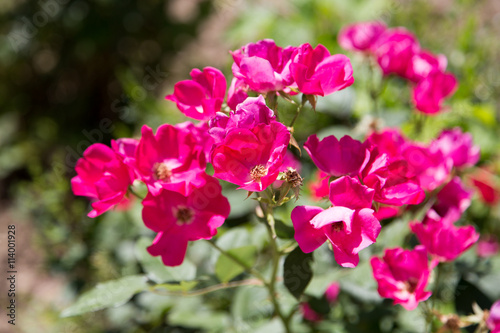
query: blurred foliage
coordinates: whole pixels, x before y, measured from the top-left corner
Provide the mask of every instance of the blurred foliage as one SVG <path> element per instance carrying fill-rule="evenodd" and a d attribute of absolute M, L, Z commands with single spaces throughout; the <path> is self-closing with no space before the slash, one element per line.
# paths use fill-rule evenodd
<path fill-rule="evenodd" d="M 203 243 L 191 245 L 189 259 L 196 267 L 196 274 L 187 269 L 172 277 L 137 249 L 152 234 L 142 225 L 138 201 L 126 212 L 115 211 L 93 220 L 87 218 L 88 201 L 71 195 L 69 180 L 74 174 L 73 167 L 85 148 L 95 142 L 109 143 L 112 138 L 135 136 L 144 122 L 153 127 L 166 122 L 175 123 L 184 119 L 172 104 L 163 100 L 164 89 L 173 90 L 170 75 L 187 45 L 202 35 L 204 22 L 214 17 L 229 22 L 229 30 L 217 37 L 233 50 L 249 42 L 271 37 L 279 46 L 323 43 L 332 53 L 343 53 L 336 41 L 340 27 L 358 21 L 382 19 L 390 26 L 405 26 L 416 34 L 424 48 L 447 55 L 449 69 L 459 79 L 459 89 L 448 104 L 450 111 L 425 120 L 422 132 L 415 132 L 407 87 L 395 78 L 380 88 L 383 121 L 389 126 L 401 126 L 408 135 L 427 142 L 444 128 L 459 126 L 473 134 L 475 142 L 481 146 L 481 163 L 499 171 L 500 68 L 498 60 L 500 21 L 499 1 L 344 0 L 269 0 L 265 1 L 225 0 L 49 0 L 44 1 L 1 1 L 0 6 L 0 69 L 3 79 L 0 83 L 0 200 L 15 204 L 16 209 L 30 217 L 35 234 L 34 245 L 43 257 L 48 273 L 64 275 L 68 285 L 64 307 L 73 302 L 76 296 L 104 281 L 144 274 L 163 286 L 164 292 L 188 290 L 191 285 L 172 285 L 167 282 L 196 280 L 199 287 L 212 285 L 217 262 L 225 261 Z M 26 324 L 22 331 L 56 332 L 275 332 L 277 323 L 267 319 L 272 310 L 265 290 L 257 286 L 245 286 L 232 293 L 226 290 L 198 297 L 163 296 L 148 292 L 133 296 L 131 302 L 119 307 L 60 320 L 61 305 L 29 303 L 35 324 Z M 294 321 L 303 331 L 328 332 L 420 332 L 414 327 L 423 327 L 421 313 L 403 311 L 378 298 L 366 258 L 378 248 L 366 250 L 364 264 L 347 273 L 335 266 L 330 252 L 325 246 L 315 253 L 313 268 L 314 276 L 305 293 L 319 298 L 329 282 L 343 278 L 340 305 L 330 312 L 331 322 L 313 326 L 294 315 Z M 352 60 L 356 81 L 353 87 L 319 100 L 316 113 L 306 108 L 299 117 L 295 135 L 300 143 L 310 133 L 344 135 L 355 125 L 368 127 L 373 106 L 370 97 L 370 81 L 380 82 L 360 56 L 349 54 Z M 482 306 L 500 296 L 498 285 L 499 259 L 478 263 L 470 253 L 459 260 L 438 294 L 443 306 L 449 306 L 449 293 L 461 295 L 460 304 L 469 306 L 479 292 L 486 297 Z M 245 247 L 253 258 L 254 251 L 263 252 L 262 225 L 249 217 L 255 202 L 243 201 L 245 194 L 224 188 L 233 208 L 231 217 L 220 232 L 217 244 L 225 249 Z M 465 218 L 478 228 L 500 236 L 499 209 L 474 201 Z M 380 234 L 390 242 L 408 232 L 402 221 Z M 241 272 L 217 269 L 221 280 L 241 277 Z M 286 226 L 292 204 L 277 212 Z M 283 287 L 283 303 L 292 306 L 294 299 Z M 269 272 L 268 262 L 255 262 L 260 271 Z M 292 117 L 290 108 L 283 115 L 285 122 Z M 230 55 L 224 72 L 230 74 Z M 202 61 L 208 66 L 214 58 Z M 471 312 L 456 305 L 458 311 Z M 298 202 L 307 205 L 307 197 Z"/>

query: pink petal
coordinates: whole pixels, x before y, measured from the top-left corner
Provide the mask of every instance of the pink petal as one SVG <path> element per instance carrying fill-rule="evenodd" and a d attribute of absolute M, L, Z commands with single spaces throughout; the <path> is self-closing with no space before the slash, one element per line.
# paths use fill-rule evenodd
<path fill-rule="evenodd" d="M 291 213 L 291 218 L 295 231 L 294 239 L 298 242 L 299 246 L 303 252 L 308 253 L 312 252 L 322 245 L 327 239 L 323 231 L 315 228 L 310 222 L 312 218 L 323 211 L 321 208 L 312 206 L 296 206 Z"/>
<path fill-rule="evenodd" d="M 346 207 L 342 207 L 338 206 L 339 207 L 332 207 L 325 210 L 319 213 L 313 218 L 312 218 L 310 222 L 314 227 L 314 228 L 319 229 L 325 226 L 338 222 L 344 222 L 344 227 L 347 233 L 351 233 L 351 222 L 355 211 Z"/>
<path fill-rule="evenodd" d="M 334 205 L 348 207 L 354 209 L 368 208 L 372 206 L 372 202 L 374 195 L 374 190 L 360 184 L 359 181 L 354 178 L 345 176 L 330 182 L 330 200 Z"/>
<path fill-rule="evenodd" d="M 163 263 L 167 266 L 176 266 L 181 265 L 184 259 L 186 253 L 188 242 L 182 235 L 171 234 L 167 233 L 160 232 L 154 240 L 152 245 L 147 248 L 147 251 L 153 256 L 161 256 Z"/>

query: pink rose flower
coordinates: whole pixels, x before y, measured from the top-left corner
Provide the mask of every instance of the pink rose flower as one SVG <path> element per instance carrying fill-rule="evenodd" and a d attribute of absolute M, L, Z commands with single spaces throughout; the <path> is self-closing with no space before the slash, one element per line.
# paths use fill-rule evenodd
<path fill-rule="evenodd" d="M 292 63 L 290 66 L 293 76 L 300 92 L 307 94 L 324 96 L 345 88 L 353 84 L 354 80 L 353 75 L 353 70 L 349 58 L 343 54 L 330 55 L 330 52 L 321 44 L 314 49 L 308 44 L 303 44 L 296 49 L 292 57 Z"/>
<path fill-rule="evenodd" d="M 404 28 L 395 28 L 391 29 L 388 29 L 378 38 L 374 53 L 377 59 L 378 63 L 382 70 L 384 75 L 396 74 L 407 79 L 407 74 L 411 65 L 411 62 L 414 55 L 420 53 L 420 46 L 418 41 L 414 35 Z"/>
<path fill-rule="evenodd" d="M 342 137 L 340 141 L 333 135 L 327 137 L 320 141 L 315 134 L 309 137 L 304 144 L 304 148 L 308 152 L 316 166 L 322 171 L 331 176 L 356 175 L 368 160 L 369 156 L 368 144 L 364 144 L 347 136 Z"/>
<path fill-rule="evenodd" d="M 475 230 L 473 226 L 456 227 L 452 224 L 446 223 L 446 221 L 427 218 L 425 223 L 414 222 L 410 224 L 410 228 L 417 237 L 420 242 L 435 259 L 435 260 L 443 262 L 448 261 L 453 261 L 475 243 L 477 242 L 479 235 Z"/>
<path fill-rule="evenodd" d="M 273 120 L 269 125 L 261 123 L 249 129 L 244 127 L 237 127 L 229 131 L 222 142 L 216 145 L 211 154 L 211 160 L 214 167 L 214 177 L 239 185 L 239 189 L 259 192 L 264 190 L 275 181 L 278 176 L 287 148 L 290 138 L 290 134 L 287 128 L 282 124 Z"/>
<path fill-rule="evenodd" d="M 484 258 L 490 257 L 495 255 L 499 253 L 500 251 L 500 245 L 497 239 L 494 235 L 486 235 L 488 236 L 481 237 L 478 242 L 477 245 L 476 251 L 478 256 Z"/>
<path fill-rule="evenodd" d="M 290 67 L 291 57 L 295 48 L 290 46 L 284 49 L 277 46 L 273 40 L 267 39 L 254 43 L 250 43 L 238 50 L 232 52 L 234 62 L 232 66 L 233 75 L 238 79 L 243 81 L 252 90 L 259 93 L 266 93 L 272 91 L 280 91 L 293 83 L 293 78 L 290 72 Z"/>
<path fill-rule="evenodd" d="M 480 153 L 480 149 L 478 145 L 473 145 L 471 133 L 463 133 L 461 129 L 457 127 L 450 130 L 444 130 L 439 136 L 439 137 L 431 142 L 430 149 L 436 151 L 438 150 L 442 152 L 445 158 L 450 158 L 453 162 L 453 167 L 469 167 L 474 165 L 479 161 Z"/>
<path fill-rule="evenodd" d="M 163 263 L 168 266 L 177 266 L 183 262 L 189 241 L 212 238 L 217 232 L 217 228 L 221 226 L 230 213 L 229 201 L 221 194 L 221 187 L 216 179 L 202 172 L 198 177 L 202 182 L 196 186 L 192 186 L 186 195 L 166 189 L 161 189 L 156 196 L 149 193 L 143 201 L 142 219 L 147 227 L 158 233 L 152 244 L 147 250 L 152 256 L 161 256 Z"/>
<path fill-rule="evenodd" d="M 434 114 L 443 110 L 442 104 L 444 99 L 452 95 L 455 91 L 457 89 L 458 83 L 455 77 L 450 73 L 444 73 L 440 71 L 433 71 L 426 77 L 418 82 L 416 86 L 413 89 L 412 98 L 417 110 L 427 114 Z"/>
<path fill-rule="evenodd" d="M 426 78 L 431 72 L 437 71 L 444 72 L 447 66 L 447 58 L 443 55 L 435 55 L 425 50 L 421 50 L 420 52 L 413 55 L 410 66 L 408 67 L 408 71 L 406 75 L 407 78 L 415 83 L 417 83 L 422 80 Z"/>
<path fill-rule="evenodd" d="M 359 261 L 359 252 L 375 242 L 381 228 L 379 221 L 374 216 L 371 208 L 373 197 L 373 190 L 359 183 L 355 178 L 343 177 L 331 182 L 330 188 L 330 197 L 333 207 L 324 210 L 318 207 L 310 206 L 298 206 L 293 209 L 291 217 L 295 231 L 295 238 L 303 252 L 310 253 L 319 247 L 327 240 L 331 242 L 336 262 L 343 267 L 356 267 Z"/>
<path fill-rule="evenodd" d="M 175 102 L 180 111 L 188 117 L 198 120 L 208 120 L 215 115 L 216 112 L 220 111 L 222 103 L 224 99 L 226 91 L 226 80 L 223 74 L 218 69 L 210 67 L 205 67 L 202 72 L 198 69 L 193 69 L 190 74 L 193 80 L 186 80 L 176 83 L 174 87 L 174 93 L 165 97 L 168 100 Z"/>
<path fill-rule="evenodd" d="M 136 151 L 136 159 L 137 171 L 142 181 L 148 186 L 148 190 L 154 195 L 158 194 L 161 188 L 177 191 L 185 195 L 188 189 L 189 184 L 199 182 L 198 174 L 205 170 L 206 162 L 204 155 L 203 147 L 199 145 L 193 133 L 184 130 L 168 124 L 164 124 L 158 128 L 155 136 L 152 129 L 145 125 L 142 128 L 142 136 Z"/>
<path fill-rule="evenodd" d="M 489 312 L 489 315 L 487 321 L 486 319 L 486 324 L 491 331 L 491 333 L 500 333 L 500 300 L 497 300 L 492 306 Z"/>
<path fill-rule="evenodd" d="M 126 195 L 129 187 L 134 181 L 134 173 L 124 162 L 124 157 L 109 147 L 100 143 L 96 143 L 88 147 L 83 153 L 83 157 L 78 160 L 75 169 L 78 175 L 73 177 L 71 181 L 72 190 L 75 195 L 90 197 L 93 201 L 91 205 L 93 209 L 87 216 L 94 218 L 118 205 L 123 205 L 127 200 Z M 120 141 L 114 145 L 120 147 Z M 126 152 L 125 147 L 121 152 Z"/>
<path fill-rule="evenodd" d="M 385 250 L 383 258 L 373 257 L 370 262 L 372 267 L 374 277 L 378 284 L 378 291 L 381 296 L 385 298 L 390 298 L 394 300 L 394 304 L 400 304 L 407 310 L 413 310 L 417 307 L 419 302 L 427 300 L 433 294 L 429 291 L 425 291 L 432 267 L 429 269 L 427 253 L 424 247 L 418 246 L 413 250 L 405 250 L 401 248 L 387 249 Z"/>
<path fill-rule="evenodd" d="M 380 21 L 375 21 L 373 22 L 365 22 L 349 25 L 342 28 L 338 36 L 338 41 L 341 47 L 350 51 L 359 51 L 372 52 L 376 44 L 378 39 L 386 29 L 386 25 Z"/>

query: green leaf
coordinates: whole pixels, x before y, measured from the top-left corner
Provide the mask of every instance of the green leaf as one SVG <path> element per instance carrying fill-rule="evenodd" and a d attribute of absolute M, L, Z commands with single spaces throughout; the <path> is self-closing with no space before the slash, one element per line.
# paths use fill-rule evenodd
<path fill-rule="evenodd" d="M 299 300 L 306 287 L 312 278 L 312 271 L 311 266 L 313 259 L 312 253 L 305 253 L 298 247 L 290 253 L 286 258 L 284 264 L 284 283 L 286 287 L 295 298 Z"/>
<path fill-rule="evenodd" d="M 175 306 L 172 307 L 168 313 L 168 324 L 175 326 L 182 326 L 186 328 L 199 328 L 196 330 L 186 330 L 180 329 L 180 331 L 213 332 L 226 332 L 225 328 L 229 326 L 229 317 L 227 313 L 209 308 L 205 302 L 200 302 L 200 298 L 196 297 L 177 297 Z"/>
<path fill-rule="evenodd" d="M 115 307 L 125 303 L 135 294 L 148 288 L 145 276 L 139 275 L 134 275 L 98 284 L 95 288 L 85 293 L 78 299 L 76 303 L 66 309 L 61 313 L 61 317 L 67 317 L 95 311 L 111 307 Z"/>
<path fill-rule="evenodd" d="M 223 254 L 221 254 L 218 259 L 215 266 L 215 273 L 218 278 L 221 282 L 227 282 L 243 272 L 244 268 L 233 260 L 233 259 Z M 255 262 L 256 256 L 256 246 L 250 245 L 229 250 L 228 253 L 235 257 L 244 263 L 249 267 L 253 266 Z"/>
<path fill-rule="evenodd" d="M 231 303 L 231 312 L 236 322 L 243 321 L 253 328 L 261 322 L 267 322 L 272 315 L 273 311 L 273 307 L 269 297 L 268 291 L 265 288 L 256 286 L 248 286 L 246 287 L 241 287 L 237 289 Z"/>
<path fill-rule="evenodd" d="M 294 228 L 285 224 L 285 223 L 278 219 L 276 219 L 275 222 L 275 227 L 276 233 L 279 238 L 286 239 L 293 239 L 294 235 Z"/>
<path fill-rule="evenodd" d="M 240 218 L 245 216 L 249 214 L 254 210 L 256 205 L 253 200 L 246 200 L 247 198 L 248 192 L 239 190 L 235 190 L 232 186 L 231 188 L 223 188 L 223 194 L 229 201 L 231 207 L 231 211 L 229 217 L 230 218 Z"/>
<path fill-rule="evenodd" d="M 383 244 L 384 248 L 402 247 L 404 243 L 406 236 L 410 233 L 410 229 L 408 226 L 408 221 L 406 220 L 399 219 L 391 222 L 383 227 L 381 232 L 377 239 L 377 243 Z"/>
<path fill-rule="evenodd" d="M 150 279 L 158 283 L 178 281 L 182 281 L 193 280 L 196 275 L 196 269 L 195 265 L 185 258 L 182 264 L 178 266 L 172 267 L 165 266 L 161 260 L 161 258 L 152 256 L 147 252 L 146 248 L 151 245 L 152 241 L 146 237 L 141 237 L 136 244 L 136 256 L 147 275 Z"/>

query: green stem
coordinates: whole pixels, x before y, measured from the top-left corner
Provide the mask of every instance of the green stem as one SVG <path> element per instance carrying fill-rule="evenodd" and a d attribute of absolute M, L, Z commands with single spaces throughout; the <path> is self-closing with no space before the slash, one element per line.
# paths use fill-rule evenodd
<path fill-rule="evenodd" d="M 265 279 L 261 273 L 248 265 L 235 256 L 219 247 L 218 245 L 213 242 L 209 240 L 206 240 L 209 244 L 223 255 L 227 256 L 229 258 L 234 262 L 239 265 L 247 272 L 255 276 L 256 277 L 265 284 L 267 284 Z"/>
<path fill-rule="evenodd" d="M 369 91 L 373 104 L 373 114 L 378 118 L 380 117 L 378 105 L 378 98 L 381 92 L 380 87 L 379 89 L 380 82 L 375 82 L 376 72 L 375 66 L 371 62 L 369 66 L 370 72 L 370 86 Z"/>
<path fill-rule="evenodd" d="M 278 253 L 279 252 L 277 248 L 276 241 L 275 241 L 277 237 L 275 229 L 275 220 L 273 215 L 272 214 L 272 210 L 266 214 L 266 218 L 269 232 L 270 232 L 270 236 L 272 240 L 273 251 L 276 250 L 276 251 L 274 252 Z"/>
<path fill-rule="evenodd" d="M 162 292 L 156 289 L 159 286 L 153 286 L 149 288 L 149 291 L 159 295 L 166 296 L 199 296 L 216 291 L 226 289 L 239 287 L 240 286 L 263 285 L 263 282 L 259 279 L 246 279 L 248 280 L 235 281 L 226 283 L 218 284 L 192 291 L 188 291 L 174 292 L 176 291 L 168 292 Z"/>
<path fill-rule="evenodd" d="M 271 233 L 271 237 L 274 241 L 277 237 L 275 229 L 275 219 L 274 219 L 272 207 L 274 207 L 274 204 L 269 204 L 260 208 L 262 208 L 266 209 L 262 211 L 265 213 L 267 224 L 270 228 Z M 269 202 L 274 203 L 274 194 L 273 190 L 269 187 L 263 192 L 268 196 Z"/>
<path fill-rule="evenodd" d="M 291 333 L 292 332 L 290 328 L 289 323 L 291 317 L 284 315 L 277 299 L 276 290 L 276 283 L 277 275 L 281 254 L 278 247 L 276 240 L 276 234 L 274 228 L 274 224 L 275 220 L 272 212 L 272 208 L 268 205 L 261 205 L 265 214 L 267 222 L 267 229 L 270 240 L 271 247 L 272 251 L 272 269 L 271 278 L 267 286 L 275 311 L 279 318 L 280 318 L 287 333 Z"/>
<path fill-rule="evenodd" d="M 434 288 L 433 293 L 433 297 L 435 300 L 440 290 L 440 283 L 442 279 L 444 274 L 443 269 L 443 263 L 439 263 L 436 268 L 436 276 Z"/>
<path fill-rule="evenodd" d="M 433 316 L 432 309 L 427 302 L 423 302 L 422 304 L 424 309 L 424 313 L 426 324 L 426 328 L 425 326 L 426 332 L 432 332 L 432 326 Z"/>
<path fill-rule="evenodd" d="M 289 126 L 291 128 L 293 128 L 293 126 L 299 115 L 301 111 L 305 104 L 305 102 L 303 99 L 302 103 L 301 103 L 298 105 L 296 113 Z"/>
<path fill-rule="evenodd" d="M 425 127 L 425 123 L 428 117 L 425 115 L 415 110 L 414 115 L 413 138 L 416 139 L 422 139 L 423 137 L 422 132 Z"/>

